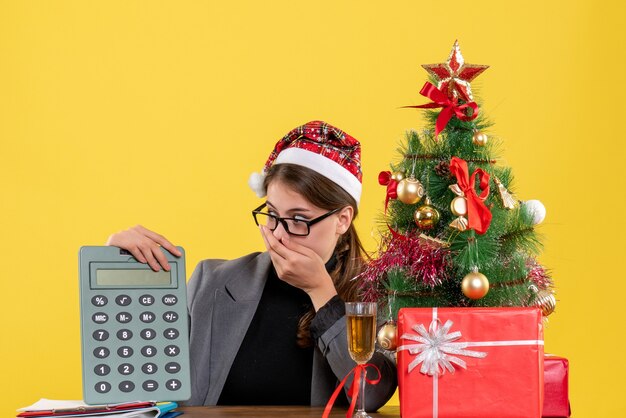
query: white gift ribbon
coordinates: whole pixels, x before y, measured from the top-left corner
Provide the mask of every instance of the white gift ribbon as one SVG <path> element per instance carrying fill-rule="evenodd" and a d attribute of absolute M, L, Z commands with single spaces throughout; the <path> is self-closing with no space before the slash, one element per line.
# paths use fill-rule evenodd
<path fill-rule="evenodd" d="M 437 319 L 433 319 L 427 332 L 423 324 L 415 325 L 411 328 L 416 331 L 418 335 L 406 333 L 401 336 L 401 339 L 410 340 L 418 342 L 417 344 L 409 344 L 400 346 L 397 351 L 407 350 L 412 354 L 418 356 L 408 365 L 408 372 L 410 372 L 422 362 L 420 372 L 429 376 L 433 376 L 445 373 L 446 370 L 452 373 L 455 371 L 454 364 L 466 369 L 466 362 L 457 356 L 466 356 L 478 358 L 482 358 L 486 357 L 487 353 L 468 350 L 464 350 L 468 346 L 468 342 L 453 342 L 461 338 L 461 332 L 457 331 L 448 333 L 453 324 L 449 319 L 441 328 L 441 321 Z"/>
<path fill-rule="evenodd" d="M 408 373 L 412 372 L 421 362 L 420 372 L 433 377 L 433 418 L 438 418 L 438 377 L 448 371 L 453 374 L 455 370 L 454 364 L 465 369 L 467 368 L 466 362 L 457 356 L 480 358 L 486 357 L 487 353 L 478 351 L 466 350 L 467 347 L 478 347 L 544 345 L 544 340 L 519 340 L 497 341 L 463 342 L 456 342 L 462 336 L 460 331 L 449 332 L 453 324 L 452 320 L 447 320 L 443 327 L 437 316 L 437 307 L 432 310 L 432 319 L 428 332 L 423 324 L 418 324 L 411 327 L 419 334 L 404 333 L 400 338 L 406 340 L 416 341 L 418 344 L 406 344 L 398 347 L 397 351 L 405 351 L 418 356 L 408 364 Z"/>

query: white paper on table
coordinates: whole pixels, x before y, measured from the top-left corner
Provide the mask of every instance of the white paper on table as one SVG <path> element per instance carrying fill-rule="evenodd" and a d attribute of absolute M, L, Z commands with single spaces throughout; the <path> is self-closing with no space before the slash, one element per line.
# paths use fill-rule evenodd
<path fill-rule="evenodd" d="M 30 411 L 40 411 L 62 409 L 67 409 L 83 407 L 88 406 L 81 400 L 51 400 L 43 398 L 29 406 L 18 409 L 17 411 L 21 412 Z"/>

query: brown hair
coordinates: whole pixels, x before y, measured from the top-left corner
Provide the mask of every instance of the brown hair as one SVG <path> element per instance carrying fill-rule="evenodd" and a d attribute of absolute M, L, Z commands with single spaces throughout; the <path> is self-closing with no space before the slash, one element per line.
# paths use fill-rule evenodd
<path fill-rule="evenodd" d="M 322 209 L 331 210 L 351 206 L 354 211 L 353 219 L 357 216 L 358 212 L 356 201 L 341 187 L 326 177 L 312 170 L 302 166 L 291 164 L 275 164 L 269 170 L 264 180 L 265 190 L 272 181 L 279 181 L 306 198 L 312 204 Z M 361 243 L 353 223 L 352 222 L 348 229 L 338 240 L 334 253 L 337 262 L 330 274 L 338 294 L 345 301 L 357 301 L 357 281 L 351 280 L 361 272 L 365 262 L 366 253 Z M 301 347 L 308 347 L 313 345 L 309 329 L 310 324 L 316 312 L 312 309 L 300 318 L 297 336 L 297 344 Z"/>

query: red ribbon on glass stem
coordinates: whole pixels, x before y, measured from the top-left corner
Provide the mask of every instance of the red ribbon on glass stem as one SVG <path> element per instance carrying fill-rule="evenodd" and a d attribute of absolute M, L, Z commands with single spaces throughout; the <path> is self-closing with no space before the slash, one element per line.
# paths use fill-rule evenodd
<path fill-rule="evenodd" d="M 443 108 L 439 114 L 436 121 L 435 139 L 438 135 L 444 129 L 453 115 L 463 121 L 470 121 L 474 119 L 478 116 L 478 106 L 474 101 L 459 105 L 457 97 L 450 99 L 446 94 L 441 91 L 430 82 L 426 82 L 420 91 L 420 94 L 434 101 L 423 105 L 409 106 L 404 106 L 404 108 Z M 468 115 L 465 111 L 469 108 L 472 109 L 472 114 Z"/>
<path fill-rule="evenodd" d="M 328 418 L 335 402 L 340 392 L 345 385 L 350 375 L 354 373 L 354 378 L 348 390 L 348 395 L 351 399 L 349 408 L 346 415 L 347 418 L 351 418 L 359 395 L 359 388 L 360 390 L 362 375 L 366 383 L 374 385 L 379 383 L 381 377 L 380 370 L 375 365 L 368 363 L 365 364 L 359 364 L 347 374 L 337 387 L 330 398 L 325 408 L 322 418 Z M 372 367 L 378 372 L 378 378 L 374 379 L 367 379 L 366 372 L 367 367 Z"/>
<path fill-rule="evenodd" d="M 470 177 L 467 162 L 457 157 L 452 157 L 450 164 L 450 172 L 455 175 L 459 187 L 464 193 L 467 203 L 467 208 L 468 228 L 473 229 L 480 235 L 484 234 L 488 229 L 492 219 L 492 215 L 489 209 L 484 203 L 490 191 L 489 185 L 490 175 L 480 168 L 475 170 Z M 476 176 L 479 176 L 481 193 L 479 196 L 474 188 Z"/>
<path fill-rule="evenodd" d="M 386 192 L 385 205 L 385 213 L 386 215 L 389 199 L 397 199 L 397 189 L 398 181 L 391 178 L 392 175 L 390 171 L 382 171 L 379 173 L 378 180 L 379 184 L 382 185 L 387 186 Z"/>

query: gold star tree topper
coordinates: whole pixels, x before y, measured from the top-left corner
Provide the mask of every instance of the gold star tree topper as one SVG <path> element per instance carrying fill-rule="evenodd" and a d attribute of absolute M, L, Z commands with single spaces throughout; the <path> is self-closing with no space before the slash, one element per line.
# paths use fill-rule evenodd
<path fill-rule="evenodd" d="M 465 63 L 457 40 L 454 44 L 451 52 L 446 62 L 435 64 L 426 64 L 422 66 L 426 71 L 438 80 L 438 89 L 445 93 L 450 98 L 457 98 L 469 102 L 473 101 L 470 83 L 474 79 L 490 66 L 484 65 L 477 65 Z"/>

